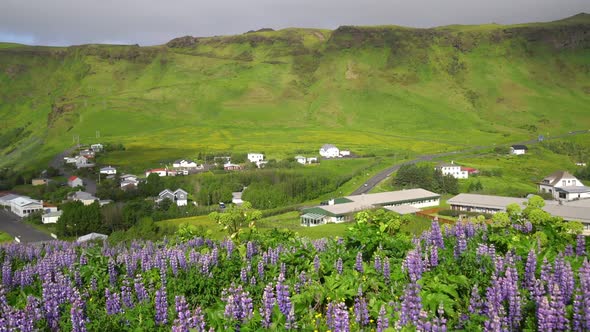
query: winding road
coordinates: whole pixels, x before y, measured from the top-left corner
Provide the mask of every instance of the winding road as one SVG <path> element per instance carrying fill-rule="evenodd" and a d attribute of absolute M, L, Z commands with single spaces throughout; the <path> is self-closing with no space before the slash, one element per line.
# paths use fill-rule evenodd
<path fill-rule="evenodd" d="M 64 151 L 57 155 L 50 161 L 49 166 L 59 170 L 66 178 L 72 175 L 72 171 L 64 166 L 64 158 L 71 155 L 78 147 L 73 147 Z M 96 187 L 96 182 L 94 179 L 86 178 L 82 178 L 85 187 L 85 191 L 91 194 L 95 195 L 97 186 Z"/>
<path fill-rule="evenodd" d="M 471 148 L 455 151 L 440 153 L 423 155 L 419 156 L 415 159 L 405 162 L 396 164 L 378 173 L 365 182 L 363 185 L 351 193 L 352 196 L 364 194 L 369 192 L 377 185 L 399 169 L 402 165 L 415 164 L 419 162 L 429 161 L 436 158 L 459 154 L 460 153 L 473 152 L 496 147 L 494 146 L 476 146 Z M 590 133 L 590 130 L 578 130 L 576 131 L 571 131 L 565 134 L 549 137 L 545 137 L 544 140 L 549 140 L 562 138 L 577 135 Z M 509 145 L 520 144 L 535 144 L 539 142 L 536 138 L 531 140 L 514 143 Z"/>

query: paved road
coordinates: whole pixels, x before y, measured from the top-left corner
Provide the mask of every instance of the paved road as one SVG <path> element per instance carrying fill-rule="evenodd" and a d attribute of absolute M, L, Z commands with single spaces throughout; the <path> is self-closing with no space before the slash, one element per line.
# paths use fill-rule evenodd
<path fill-rule="evenodd" d="M 448 156 L 461 153 L 472 152 L 495 147 L 493 146 L 476 146 L 468 149 L 449 152 L 424 155 L 420 156 L 415 159 L 402 163 L 396 164 L 380 172 L 368 180 L 360 187 L 354 191 L 351 195 L 358 195 L 370 192 L 375 186 L 395 172 L 402 166 L 408 164 L 414 164 L 420 162 L 429 161 L 435 158 Z M 576 131 L 571 131 L 565 134 L 549 137 L 545 137 L 545 140 L 557 139 L 571 136 L 590 133 L 590 130 L 580 130 Z M 529 144 L 529 145 L 538 143 L 538 139 L 531 139 L 531 140 L 514 143 L 509 145 L 518 144 Z"/>
<path fill-rule="evenodd" d="M 54 240 L 52 237 L 42 232 L 35 229 L 31 226 L 22 222 L 18 216 L 9 211 L 0 208 L 0 231 L 7 233 L 13 236 L 20 236 L 21 242 L 26 243 L 46 241 Z"/>
<path fill-rule="evenodd" d="M 73 147 L 64 151 L 57 155 L 50 161 L 49 166 L 58 169 L 64 176 L 68 177 L 72 175 L 72 173 L 70 169 L 65 168 L 64 163 L 64 157 L 70 156 L 78 147 Z M 97 185 L 95 180 L 90 178 L 82 178 L 85 186 L 85 191 L 94 195 L 96 194 L 96 189 Z"/>

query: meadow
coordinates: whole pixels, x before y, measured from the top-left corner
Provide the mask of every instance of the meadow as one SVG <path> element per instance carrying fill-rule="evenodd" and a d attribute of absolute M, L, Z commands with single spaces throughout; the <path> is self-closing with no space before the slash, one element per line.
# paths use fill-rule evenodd
<path fill-rule="evenodd" d="M 284 159 L 299 153 L 315 154 L 322 144 L 332 143 L 361 155 L 400 155 L 457 150 L 468 146 L 504 144 L 534 137 L 541 133 L 551 135 L 589 127 L 590 78 L 587 60 L 590 54 L 579 34 L 589 28 L 588 14 L 556 22 L 510 26 L 453 26 L 430 29 L 413 29 L 393 26 L 371 27 L 342 27 L 332 31 L 312 29 L 290 29 L 250 33 L 234 36 L 199 38 L 192 44 L 178 39 L 166 45 L 147 47 L 103 45 L 88 45 L 63 48 L 0 44 L 0 126 L 1 130 L 24 129 L 1 149 L 0 167 L 12 166 L 30 168 L 40 167 L 54 155 L 77 142 L 123 143 L 128 149 L 127 153 L 106 161 L 143 167 L 200 151 L 265 151 L 269 158 Z M 562 40 L 573 41 L 564 47 Z"/>

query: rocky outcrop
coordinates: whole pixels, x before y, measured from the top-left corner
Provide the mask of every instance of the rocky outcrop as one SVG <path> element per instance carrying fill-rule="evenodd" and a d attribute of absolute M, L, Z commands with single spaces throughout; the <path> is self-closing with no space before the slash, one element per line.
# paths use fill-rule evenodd
<path fill-rule="evenodd" d="M 166 45 L 171 48 L 187 48 L 194 47 L 199 42 L 199 38 L 190 36 L 187 35 L 182 37 L 176 38 L 169 41 Z"/>

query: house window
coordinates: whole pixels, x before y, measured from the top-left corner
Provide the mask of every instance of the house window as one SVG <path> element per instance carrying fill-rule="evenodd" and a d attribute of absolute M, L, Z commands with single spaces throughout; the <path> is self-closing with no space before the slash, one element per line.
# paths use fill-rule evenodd
<path fill-rule="evenodd" d="M 576 180 L 572 180 L 572 186 L 576 186 Z"/>
<path fill-rule="evenodd" d="M 566 186 L 566 180 L 562 180 L 562 186 Z"/>
<path fill-rule="evenodd" d="M 559 193 L 559 198 L 566 199 L 567 199 L 567 194 L 562 192 Z"/>

